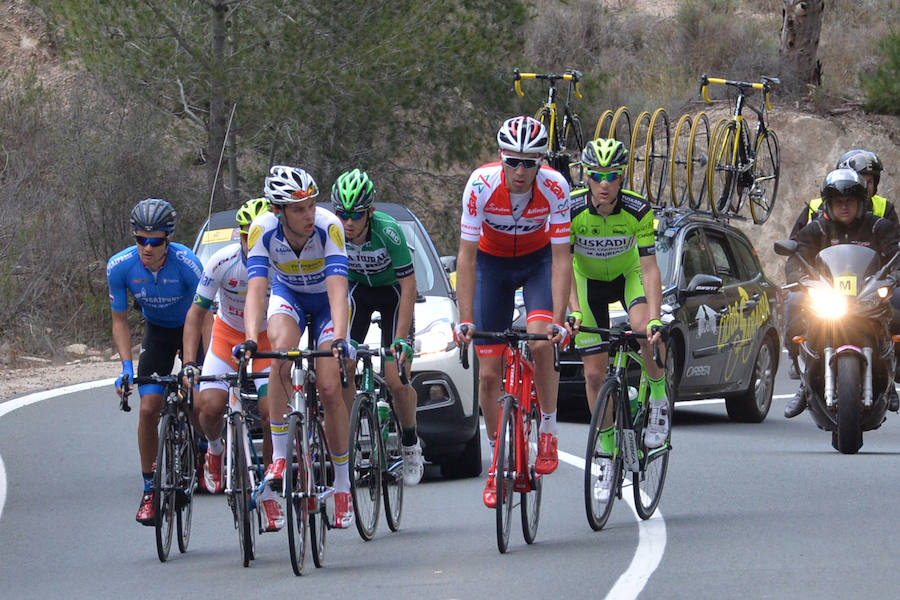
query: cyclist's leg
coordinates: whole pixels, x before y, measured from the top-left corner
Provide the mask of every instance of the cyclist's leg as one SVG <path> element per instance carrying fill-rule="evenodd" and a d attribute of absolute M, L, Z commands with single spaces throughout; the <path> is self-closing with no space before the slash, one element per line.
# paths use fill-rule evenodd
<path fill-rule="evenodd" d="M 220 493 L 223 487 L 221 469 L 224 445 L 221 439 L 225 424 L 224 417 L 228 395 L 228 382 L 201 382 L 199 395 L 195 404 L 195 408 L 201 428 L 201 433 L 207 441 L 207 448 L 205 460 L 205 467 L 200 479 L 200 485 L 208 492 L 212 494 Z M 229 372 L 234 369 L 210 350 L 204 359 L 202 375 L 213 375 Z"/>
<path fill-rule="evenodd" d="M 348 328 L 348 337 L 351 343 L 363 344 L 369 329 L 373 308 L 368 304 L 366 296 L 366 289 L 370 289 L 357 282 L 348 282 L 349 310 L 350 321 Z M 349 415 L 357 392 L 354 377 L 348 377 L 348 386 L 342 389 L 342 396 Z M 356 372 L 356 361 L 348 358 L 346 364 L 348 374 Z"/>
<path fill-rule="evenodd" d="M 583 317 L 582 324 L 587 327 L 609 327 L 609 302 L 622 299 L 624 293 L 624 279 L 620 277 L 612 281 L 603 281 L 591 279 L 576 271 L 575 276 L 576 291 Z M 586 399 L 589 410 L 593 412 L 595 402 L 605 379 L 609 361 L 607 340 L 599 334 L 591 333 L 577 333 L 575 337 L 575 345 L 582 359 L 585 379 Z"/>

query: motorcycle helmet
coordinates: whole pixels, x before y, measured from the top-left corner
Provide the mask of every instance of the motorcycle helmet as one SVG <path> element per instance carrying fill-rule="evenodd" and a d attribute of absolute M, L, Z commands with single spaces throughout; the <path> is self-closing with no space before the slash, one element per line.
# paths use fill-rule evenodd
<path fill-rule="evenodd" d="M 855 170 L 848 168 L 842 168 L 830 172 L 826 177 L 821 189 L 821 196 L 823 200 L 824 210 L 829 219 L 834 220 L 834 216 L 831 209 L 832 201 L 838 197 L 852 197 L 858 199 L 858 205 L 855 219 L 860 219 L 865 212 L 865 202 L 867 198 L 867 189 L 865 181 Z"/>
<path fill-rule="evenodd" d="M 838 163 L 837 168 L 849 168 L 854 170 L 863 175 L 872 175 L 873 179 L 873 194 L 877 193 L 877 189 L 883 167 L 881 162 L 877 155 L 873 152 L 865 150 L 851 150 L 843 155 Z"/>

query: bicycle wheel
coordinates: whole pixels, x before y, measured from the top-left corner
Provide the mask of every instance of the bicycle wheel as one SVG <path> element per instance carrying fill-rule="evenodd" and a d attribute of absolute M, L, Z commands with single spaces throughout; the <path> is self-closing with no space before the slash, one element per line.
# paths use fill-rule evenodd
<path fill-rule="evenodd" d="M 382 450 L 380 443 L 381 439 L 372 410 L 373 401 L 368 393 L 358 393 L 354 402 L 350 417 L 350 450 L 349 455 L 351 491 L 355 513 L 356 527 L 362 539 L 369 542 L 374 536 L 377 528 L 381 497 L 381 472 L 379 463 Z"/>
<path fill-rule="evenodd" d="M 154 501 L 156 544 L 159 559 L 162 563 L 167 560 L 171 546 L 175 513 L 175 495 L 177 474 L 175 469 L 176 435 L 174 416 L 166 414 L 161 417 L 159 429 L 158 447 L 153 485 L 155 491 Z"/>
<path fill-rule="evenodd" d="M 647 404 L 645 404 L 639 421 L 641 430 L 634 432 L 640 441 L 641 454 L 640 463 L 640 471 L 632 474 L 633 490 L 636 511 L 641 518 L 645 520 L 650 518 L 658 506 L 662 493 L 666 476 L 670 449 L 668 439 L 662 447 L 654 449 L 648 449 L 643 443 L 643 431 L 647 426 L 650 412 Z"/>
<path fill-rule="evenodd" d="M 702 111 L 694 117 L 691 128 L 687 156 L 687 187 L 689 195 L 689 208 L 696 210 L 703 206 L 703 201 L 707 193 L 707 179 L 706 175 L 710 142 L 710 128 L 708 116 Z"/>
<path fill-rule="evenodd" d="M 780 153 L 778 140 L 774 131 L 769 130 L 761 133 L 756 145 L 754 166 L 751 171 L 752 177 L 752 183 L 748 195 L 750 210 L 754 223 L 762 225 L 769 217 L 774 207 L 777 193 L 780 174 Z"/>
<path fill-rule="evenodd" d="M 685 204 L 689 197 L 688 184 L 688 154 L 690 146 L 690 133 L 693 122 L 691 115 L 685 114 L 679 118 L 674 129 L 669 170 L 669 183 L 672 206 L 677 208 Z"/>
<path fill-rule="evenodd" d="M 610 122 L 610 126 L 606 137 L 615 139 L 620 141 L 630 149 L 632 134 L 632 122 L 630 114 L 626 106 L 620 106 L 615 112 Z"/>
<path fill-rule="evenodd" d="M 182 411 L 179 415 L 179 434 L 178 438 L 179 456 L 179 485 L 176 493 L 177 519 L 177 537 L 179 550 L 182 554 L 187 550 L 191 534 L 193 494 L 197 486 L 197 447 L 193 429 L 186 414 Z"/>
<path fill-rule="evenodd" d="M 308 455 L 304 452 L 303 443 L 305 430 L 297 414 L 292 414 L 289 423 L 286 462 L 287 466 L 284 479 L 284 490 L 289 549 L 292 570 L 296 576 L 302 575 L 306 556 L 306 536 L 308 525 L 308 501 L 310 497 L 310 477 Z"/>
<path fill-rule="evenodd" d="M 619 435 L 619 424 L 615 423 L 615 412 L 612 426 L 617 433 L 613 451 L 604 452 L 601 446 L 601 428 L 604 416 L 609 410 L 616 411 L 616 399 L 620 397 L 621 392 L 618 382 L 614 380 L 608 380 L 604 384 L 596 399 L 590 426 L 585 458 L 584 481 L 584 495 L 587 520 L 593 530 L 598 531 L 604 527 L 610 515 L 615 498 L 619 492 L 618 487 L 622 474 L 622 461 L 616 450 L 620 442 Z M 611 460 L 613 467 L 613 486 L 605 500 L 601 498 L 600 491 L 601 487 L 600 478 L 603 468 L 608 466 L 607 460 Z"/>
<path fill-rule="evenodd" d="M 751 186 L 753 177 L 751 171 L 752 164 L 746 152 L 749 152 L 750 146 L 748 130 L 745 125 L 740 128 L 740 138 L 738 146 L 738 152 L 735 159 L 735 167 L 734 184 L 730 199 L 729 210 L 731 214 L 737 216 L 745 204 L 747 193 Z"/>
<path fill-rule="evenodd" d="M 547 129 L 549 139 L 548 154 L 551 154 L 557 151 L 560 147 L 559 133 L 556 129 L 557 124 L 553 118 L 553 115 L 551 111 L 548 107 L 544 106 L 535 114 L 535 119 L 544 124 Z"/>
<path fill-rule="evenodd" d="M 399 529 L 402 513 L 404 490 L 404 468 L 401 443 L 401 436 L 402 430 L 391 401 L 391 409 L 388 422 L 379 424 L 382 432 L 383 463 L 381 475 L 385 517 L 390 530 L 395 532 Z"/>
<path fill-rule="evenodd" d="M 709 194 L 709 208 L 714 215 L 724 214 L 729 207 L 730 199 L 733 192 L 735 183 L 737 150 L 736 146 L 737 136 L 737 125 L 733 122 L 728 122 L 720 129 L 711 146 L 707 175 Z"/>
<path fill-rule="evenodd" d="M 326 534 L 330 521 L 327 512 L 327 504 L 325 499 L 333 485 L 334 467 L 331 455 L 327 443 L 321 420 L 317 419 L 311 420 L 309 428 L 309 446 L 310 460 L 313 471 L 314 495 L 308 502 L 309 518 L 310 545 L 315 566 L 320 569 L 324 563 Z"/>
<path fill-rule="evenodd" d="M 645 167 L 645 177 L 647 192 L 647 199 L 651 204 L 666 205 L 663 195 L 669 163 L 669 154 L 671 147 L 671 141 L 668 114 L 664 108 L 657 108 L 651 118 L 648 132 Z"/>
<path fill-rule="evenodd" d="M 537 455 L 541 417 L 539 407 L 535 400 L 527 413 L 522 412 L 523 424 L 523 430 L 527 452 L 528 478 L 531 490 L 520 494 L 520 504 L 522 528 L 525 541 L 529 544 L 534 543 L 540 517 L 540 513 L 542 493 L 542 477 L 536 473 L 534 467 Z"/>
<path fill-rule="evenodd" d="M 511 516 L 514 498 L 514 486 L 516 475 L 515 417 L 517 410 L 517 400 L 514 396 L 507 394 L 499 400 L 502 407 L 502 415 L 496 440 L 497 455 L 496 476 L 496 529 L 498 549 L 501 553 L 505 553 L 508 547 L 511 524 Z"/>
<path fill-rule="evenodd" d="M 643 195 L 646 194 L 646 165 L 650 134 L 650 124 L 651 116 L 648 111 L 642 111 L 635 120 L 631 140 L 625 143 L 629 144 L 628 167 L 628 175 L 629 189 Z"/>
<path fill-rule="evenodd" d="M 612 109 L 606 109 L 601 115 L 597 122 L 592 139 L 602 138 L 604 129 L 609 132 L 609 125 L 612 121 L 613 113 Z"/>
<path fill-rule="evenodd" d="M 254 557 L 255 533 L 251 520 L 251 499 L 252 492 L 244 443 L 246 436 L 243 420 L 239 417 L 234 419 L 232 439 L 232 492 L 235 521 L 238 531 L 243 567 L 249 567 L 250 562 Z"/>
<path fill-rule="evenodd" d="M 585 144 L 583 126 L 580 117 L 576 114 L 571 114 L 567 120 L 565 131 L 565 150 L 569 156 L 568 167 L 565 174 L 571 185 L 581 185 L 583 181 L 583 167 L 580 160 L 580 156 Z"/>

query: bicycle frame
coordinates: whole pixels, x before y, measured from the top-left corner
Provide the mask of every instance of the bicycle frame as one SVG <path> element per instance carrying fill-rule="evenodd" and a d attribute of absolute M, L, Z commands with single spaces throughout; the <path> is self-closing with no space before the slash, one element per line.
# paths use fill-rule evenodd
<path fill-rule="evenodd" d="M 579 83 L 582 74 L 578 71 L 570 69 L 563 74 L 552 74 L 520 73 L 518 69 L 514 69 L 514 85 L 517 95 L 524 97 L 520 82 L 524 79 L 540 79 L 549 81 L 547 100 L 542 107 L 549 109 L 550 119 L 547 126 L 550 143 L 547 154 L 551 154 L 559 150 L 557 131 L 562 131 L 564 135 L 571 116 L 570 102 L 573 89 L 577 99 L 582 99 Z M 556 98 L 558 81 L 568 81 L 566 100 L 562 110 L 562 119 L 561 128 L 557 127 L 559 109 Z"/>
<path fill-rule="evenodd" d="M 230 498 L 234 491 L 232 475 L 233 471 L 231 463 L 234 446 L 234 427 L 235 421 L 239 420 L 243 422 L 245 434 L 240 442 L 244 448 L 244 455 L 247 459 L 247 466 L 252 488 L 250 504 L 250 510 L 257 509 L 257 500 L 264 490 L 265 484 L 262 468 L 262 463 L 251 440 L 250 429 L 247 425 L 252 419 L 244 408 L 242 400 L 245 395 L 238 386 L 238 393 L 231 389 L 225 417 L 227 425 L 225 430 L 226 434 L 223 470 L 225 474 L 224 494 Z"/>
<path fill-rule="evenodd" d="M 619 407 L 612 408 L 619 411 L 624 423 L 629 425 L 623 428 L 624 437 L 622 446 L 624 467 L 629 471 L 637 473 L 641 470 L 640 461 L 639 444 L 635 434 L 634 425 L 642 418 L 647 402 L 649 386 L 643 359 L 637 351 L 630 349 L 619 349 L 610 363 L 610 367 L 606 380 L 614 379 L 618 382 L 619 390 Z M 628 396 L 627 364 L 631 361 L 637 363 L 641 370 L 640 380 L 638 390 L 638 410 L 633 413 Z"/>
<path fill-rule="evenodd" d="M 518 416 L 515 420 L 514 435 L 516 449 L 515 458 L 515 468 L 516 476 L 513 488 L 515 492 L 529 492 L 533 490 L 532 483 L 529 473 L 527 441 L 525 435 L 522 416 L 530 413 L 533 402 L 537 402 L 536 391 L 534 385 L 534 367 L 533 362 L 525 357 L 519 344 L 514 347 L 507 345 L 504 354 L 506 364 L 504 378 L 504 392 L 516 398 L 516 411 Z M 499 444 L 494 447 L 491 469 L 496 471 L 497 465 L 497 455 Z M 499 432 L 502 415 L 501 411 L 495 431 Z M 536 475 L 537 480 L 541 475 Z"/>

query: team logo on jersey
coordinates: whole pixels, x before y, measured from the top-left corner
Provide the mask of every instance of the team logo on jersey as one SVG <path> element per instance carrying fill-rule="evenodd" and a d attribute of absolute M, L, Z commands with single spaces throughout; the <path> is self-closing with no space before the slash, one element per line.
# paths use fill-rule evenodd
<path fill-rule="evenodd" d="M 331 239 L 339 249 L 344 249 L 344 236 L 342 227 L 336 224 L 329 225 L 328 234 Z"/>
<path fill-rule="evenodd" d="M 401 243 L 400 238 L 396 230 L 389 228 L 384 229 L 384 233 L 394 244 L 398 245 Z"/>
<path fill-rule="evenodd" d="M 252 249 L 260 237 L 262 233 L 262 227 L 258 225 L 253 225 L 249 233 L 248 240 L 248 248 Z"/>

